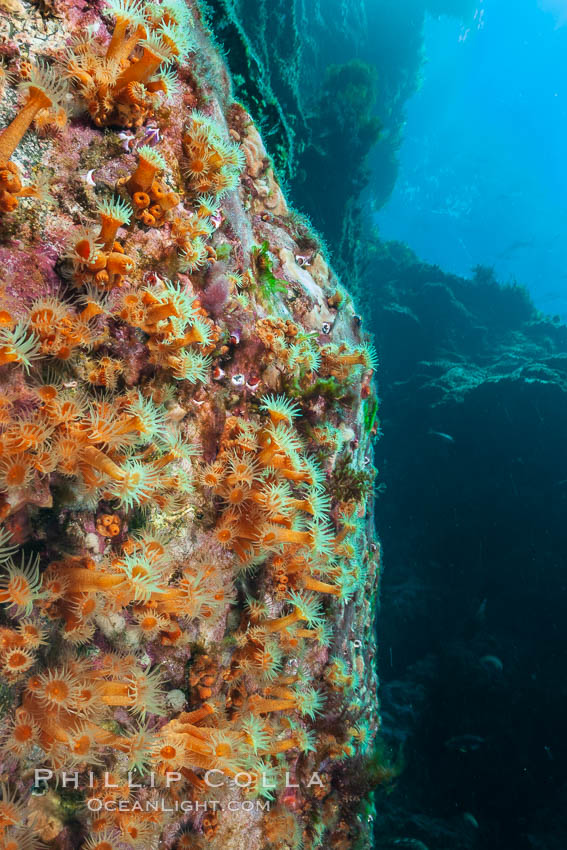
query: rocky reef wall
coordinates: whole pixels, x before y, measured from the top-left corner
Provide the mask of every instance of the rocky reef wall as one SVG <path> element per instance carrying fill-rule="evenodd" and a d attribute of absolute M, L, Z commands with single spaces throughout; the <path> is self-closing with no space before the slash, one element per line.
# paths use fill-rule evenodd
<path fill-rule="evenodd" d="M 477 268 L 468 281 L 423 263 L 402 244 L 384 244 L 372 231 L 372 210 L 385 202 L 395 182 L 397 151 L 403 137 L 406 103 L 419 84 L 422 65 L 422 27 L 425 13 L 457 15 L 469 21 L 476 5 L 465 0 L 397 0 L 367 4 L 367 19 L 358 17 L 359 3 L 328 1 L 290 41 L 307 59 L 309 78 L 295 93 L 283 93 L 276 74 L 270 74 L 270 91 L 287 102 L 286 114 L 307 116 L 307 123 L 295 118 L 293 150 L 287 144 L 272 110 L 265 137 L 290 185 L 290 200 L 310 215 L 327 241 L 338 267 L 344 268 L 378 348 L 381 374 L 380 439 L 376 455 L 382 489 L 376 512 L 384 547 L 380 636 L 381 691 L 386 739 L 405 767 L 393 791 L 378 798 L 375 841 L 378 848 L 558 850 L 565 846 L 565 739 L 562 716 L 565 655 L 564 598 L 566 455 L 562 424 L 565 419 L 565 328 L 552 318 L 539 315 L 521 287 L 500 287 L 488 269 Z M 239 10 L 239 30 L 220 28 L 217 36 L 239 75 L 238 86 L 244 98 L 255 71 L 246 48 L 247 42 L 274 67 L 279 54 L 277 32 L 289 31 L 293 8 L 316 9 L 308 0 L 279 9 L 262 32 L 245 2 L 229 4 Z M 358 159 L 356 115 L 378 117 L 381 130 L 377 143 Z M 350 90 L 354 103 L 339 131 L 328 119 L 334 105 L 348 103 Z M 304 183 L 304 173 L 322 175 L 319 181 L 337 202 L 321 205 L 315 181 Z M 229 0 L 209 0 L 209 6 L 222 19 Z M 356 59 L 366 85 L 351 86 Z M 260 100 L 249 105 L 261 121 L 265 108 Z M 343 13 L 349 21 L 341 34 Z"/>
<path fill-rule="evenodd" d="M 350 295 L 330 269 L 319 239 L 285 201 L 263 141 L 248 113 L 233 99 L 231 78 L 197 4 L 180 2 L 32 3 L 0 3 L 0 520 L 0 651 L 2 703 L 0 845 L 6 850 L 48 847 L 118 850 L 134 847 L 362 848 L 371 845 L 372 784 L 389 770 L 371 757 L 377 725 L 374 622 L 380 550 L 374 533 L 372 439 L 376 432 L 375 352 L 363 332 Z"/>

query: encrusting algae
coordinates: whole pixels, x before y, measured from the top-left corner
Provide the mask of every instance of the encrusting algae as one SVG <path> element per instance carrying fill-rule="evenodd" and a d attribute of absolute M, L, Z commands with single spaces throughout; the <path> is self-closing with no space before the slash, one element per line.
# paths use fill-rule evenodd
<path fill-rule="evenodd" d="M 360 331 L 350 299 L 329 270 L 315 236 L 287 206 L 250 117 L 231 99 L 229 81 L 195 4 L 175 1 L 110 0 L 102 9 L 58 8 L 57 34 L 43 42 L 30 21 L 29 55 L 12 45 L 0 113 L 0 567 L 2 704 L 0 850 L 32 850 L 43 846 L 97 850 L 206 847 L 299 848 L 364 846 L 369 827 L 358 815 L 360 800 L 371 790 L 363 771 L 378 726 L 373 663 L 373 619 L 379 552 L 373 537 L 370 410 L 375 410 L 375 352 Z M 76 775 L 76 781 L 35 787 L 36 770 Z M 344 489 L 334 471 L 347 465 L 359 484 Z"/>

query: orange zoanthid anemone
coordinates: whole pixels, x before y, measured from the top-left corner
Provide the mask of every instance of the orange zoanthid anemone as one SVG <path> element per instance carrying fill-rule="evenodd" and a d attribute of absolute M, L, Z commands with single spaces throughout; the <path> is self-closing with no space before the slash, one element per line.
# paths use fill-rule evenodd
<path fill-rule="evenodd" d="M 132 82 L 144 83 L 153 77 L 163 63 L 172 61 L 175 55 L 172 49 L 160 35 L 152 34 L 141 42 L 143 52 L 141 58 L 136 62 L 129 65 L 118 77 L 114 89 L 116 93 Z"/>
<path fill-rule="evenodd" d="M 127 181 L 126 186 L 131 194 L 138 192 L 146 192 L 150 189 L 158 171 L 163 171 L 166 167 L 166 161 L 160 153 L 149 146 L 143 146 L 138 149 L 138 164 L 136 169 L 132 175 Z"/>
<path fill-rule="evenodd" d="M 41 348 L 38 338 L 31 330 L 27 322 L 19 322 L 12 326 L 6 325 L 0 328 L 0 366 L 12 363 L 20 364 L 28 371 L 33 362 L 41 356 Z"/>
<path fill-rule="evenodd" d="M 31 69 L 30 78 L 21 84 L 21 88 L 26 94 L 26 100 L 19 112 L 9 125 L 0 132 L 0 164 L 6 165 L 31 124 L 35 116 L 41 109 L 58 108 L 62 107 L 68 90 L 65 82 L 61 75 L 42 61 L 38 61 Z"/>
<path fill-rule="evenodd" d="M 23 188 L 17 166 L 9 161 L 37 114 L 46 110 L 65 111 L 65 101 L 68 90 L 64 78 L 40 59 L 30 69 L 29 79 L 21 83 L 20 88 L 25 94 L 25 100 L 20 110 L 7 127 L 0 131 L 0 212 L 11 212 L 17 205 L 19 197 L 38 196 L 38 190 L 34 187 Z"/>
<path fill-rule="evenodd" d="M 143 4 L 138 0 L 107 0 L 106 4 L 109 12 L 115 19 L 115 24 L 112 36 L 107 48 L 106 61 L 115 61 L 119 63 L 127 58 L 138 41 L 145 36 L 148 25 L 144 12 Z M 128 31 L 131 32 L 127 39 Z"/>
<path fill-rule="evenodd" d="M 239 145 L 223 136 L 223 129 L 210 117 L 200 112 L 194 111 L 191 115 L 183 137 L 183 147 L 186 158 L 185 173 L 190 186 L 197 196 L 209 196 L 214 199 L 218 199 L 235 189 L 238 184 L 245 161 L 244 155 Z"/>
<path fill-rule="evenodd" d="M 104 52 L 100 51 L 97 39 L 87 36 L 77 38 L 68 50 L 66 57 L 67 74 L 76 83 L 94 122 L 99 127 L 111 125 L 127 127 L 139 127 L 159 109 L 160 105 L 170 100 L 179 88 L 174 65 L 183 61 L 192 48 L 191 21 L 188 11 L 172 13 L 163 3 L 144 4 L 141 0 L 107 0 L 107 13 L 115 19 L 112 34 Z"/>
<path fill-rule="evenodd" d="M 378 362 L 377 354 L 373 345 L 367 343 L 357 348 L 353 348 L 345 343 L 340 345 L 332 344 L 324 346 L 321 350 L 321 371 L 342 381 L 346 380 L 360 366 L 364 372 L 373 372 L 377 369 Z"/>
<path fill-rule="evenodd" d="M 114 240 L 113 236 L 121 225 L 128 222 L 130 214 L 127 205 L 121 201 L 101 202 L 99 209 L 101 220 L 100 232 L 96 234 L 93 228 L 81 226 L 73 235 L 63 256 L 72 264 L 74 281 L 78 284 L 91 289 L 95 287 L 101 290 L 110 291 L 125 285 L 127 276 L 135 270 L 136 264 L 135 260 L 126 254 L 120 242 Z M 97 313 L 91 313 L 92 307 L 86 315 L 87 321 Z"/>
<path fill-rule="evenodd" d="M 110 200 L 105 200 L 100 202 L 98 206 L 98 211 L 101 221 L 101 229 L 98 239 L 103 245 L 104 250 L 111 251 L 114 245 L 118 229 L 123 225 L 129 223 L 132 211 L 130 205 L 120 198 Z"/>
<path fill-rule="evenodd" d="M 159 227 L 165 222 L 167 213 L 178 206 L 181 199 L 179 194 L 157 179 L 158 172 L 165 170 L 167 164 L 163 156 L 149 145 L 138 147 L 138 163 L 136 169 L 128 179 L 121 178 L 118 185 L 124 185 L 131 195 L 136 218 L 148 227 Z"/>

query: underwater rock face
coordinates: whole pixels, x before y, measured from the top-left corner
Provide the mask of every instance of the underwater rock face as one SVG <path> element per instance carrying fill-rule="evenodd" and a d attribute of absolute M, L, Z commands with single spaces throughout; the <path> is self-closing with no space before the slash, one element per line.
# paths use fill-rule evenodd
<path fill-rule="evenodd" d="M 87 6 L 56 0 L 39 8 L 25 2 L 0 6 L 0 284 L 0 568 L 2 705 L 0 847 L 29 850 L 43 843 L 56 848 L 297 848 L 369 846 L 371 771 L 367 768 L 377 727 L 374 627 L 380 549 L 374 539 L 372 438 L 376 431 L 375 353 L 363 335 L 350 297 L 329 268 L 317 238 L 287 204 L 257 129 L 231 94 L 231 80 L 194 3 L 121 0 Z"/>

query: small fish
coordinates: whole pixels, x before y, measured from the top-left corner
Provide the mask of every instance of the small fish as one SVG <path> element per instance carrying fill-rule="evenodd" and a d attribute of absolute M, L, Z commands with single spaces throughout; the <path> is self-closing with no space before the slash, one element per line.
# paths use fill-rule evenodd
<path fill-rule="evenodd" d="M 479 621 L 483 621 L 485 617 L 486 613 L 487 604 L 487 600 L 485 597 L 482 601 L 475 615 L 475 619 Z"/>
<path fill-rule="evenodd" d="M 447 749 L 457 752 L 464 753 L 469 753 L 477 750 L 485 743 L 485 739 L 479 736 L 467 734 L 466 734 L 449 738 L 444 744 Z"/>
<path fill-rule="evenodd" d="M 493 670 L 499 672 L 499 673 L 503 671 L 503 664 L 501 660 L 497 657 L 493 655 L 484 655 L 480 660 L 480 664 L 487 670 Z"/>
<path fill-rule="evenodd" d="M 505 258 L 518 251 L 523 249 L 532 247 L 532 243 L 527 241 L 517 241 L 512 243 L 503 251 L 497 255 L 496 259 L 501 259 Z"/>
<path fill-rule="evenodd" d="M 471 813 L 467 812 L 466 811 L 463 815 L 463 820 L 470 825 L 476 829 L 480 828 L 479 827 L 479 824 L 477 820 Z"/>
<path fill-rule="evenodd" d="M 428 433 L 431 435 L 437 436 L 447 441 L 447 442 L 454 443 L 455 439 L 450 435 L 446 433 L 429 429 Z"/>

